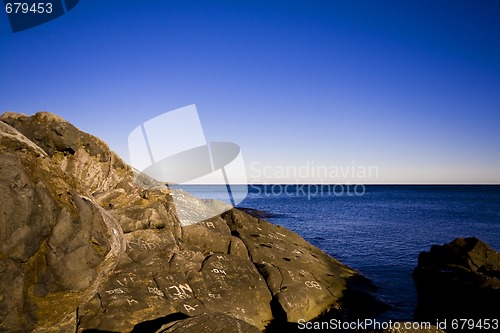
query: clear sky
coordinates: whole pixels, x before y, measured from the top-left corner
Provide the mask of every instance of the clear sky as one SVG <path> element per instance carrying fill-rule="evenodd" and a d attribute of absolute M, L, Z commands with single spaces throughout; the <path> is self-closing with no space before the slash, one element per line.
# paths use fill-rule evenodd
<path fill-rule="evenodd" d="M 13 111 L 30 114 L 44 109 L 59 114 L 81 129 L 103 138 L 115 151 L 128 160 L 127 137 L 136 126 L 167 111 L 195 103 L 208 141 L 233 141 L 241 146 L 250 181 L 283 182 L 432 183 L 500 183 L 500 1 L 208 1 L 82 0 L 74 9 L 58 19 L 23 32 L 11 33 L 5 13 L 0 13 L 0 112 Z M 359 174 L 371 167 L 371 174 Z"/>

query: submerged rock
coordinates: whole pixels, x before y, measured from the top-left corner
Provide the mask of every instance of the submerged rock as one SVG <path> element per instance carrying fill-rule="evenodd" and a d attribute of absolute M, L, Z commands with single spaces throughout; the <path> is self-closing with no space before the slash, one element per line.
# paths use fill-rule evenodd
<path fill-rule="evenodd" d="M 450 243 L 440 246 L 435 245 L 431 247 L 430 252 L 423 252 L 419 255 L 417 267 L 414 271 L 413 276 L 417 286 L 418 294 L 418 303 L 415 315 L 415 320 L 472 319 L 490 319 L 497 318 L 500 310 L 500 253 L 496 251 L 479 239 L 471 237 L 472 238 L 458 238 Z"/>
<path fill-rule="evenodd" d="M 327 255 L 293 232 L 235 209 L 202 222 L 190 225 L 181 225 L 170 194 L 182 195 L 189 207 L 213 209 L 220 204 L 194 198 L 185 193 L 174 192 L 165 185 L 137 172 L 127 165 L 100 140 L 79 130 L 58 116 L 44 112 L 31 116 L 7 113 L 0 117 L 0 317 L 0 331 L 34 332 L 90 332 L 98 330 L 112 332 L 262 332 L 271 322 L 275 328 L 282 323 L 313 319 L 327 311 L 334 311 L 341 316 L 368 316 L 381 309 L 371 293 L 374 286 L 355 271 Z M 370 303 L 369 312 L 358 305 Z"/>

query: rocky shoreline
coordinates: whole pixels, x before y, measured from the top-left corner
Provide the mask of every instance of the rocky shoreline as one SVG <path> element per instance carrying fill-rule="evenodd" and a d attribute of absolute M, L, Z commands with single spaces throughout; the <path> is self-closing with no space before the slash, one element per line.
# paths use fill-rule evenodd
<path fill-rule="evenodd" d="M 177 217 L 169 188 L 146 177 L 141 178 L 100 140 L 83 132 L 56 115 L 43 112 L 31 116 L 5 112 L 0 119 L 0 178 L 2 203 L 0 272 L 2 283 L 0 305 L 0 330 L 26 332 L 87 332 L 92 331 L 127 332 L 143 330 L 169 332 L 179 332 L 190 327 L 191 331 L 216 331 L 218 321 L 226 322 L 224 332 L 261 332 L 268 326 L 313 319 L 328 311 L 335 311 L 342 315 L 366 314 L 365 302 L 352 301 L 357 297 L 381 305 L 373 295 L 374 285 L 357 272 L 329 256 L 293 232 L 235 209 L 198 224 L 181 226 Z M 197 206 L 208 204 L 195 198 L 188 198 Z M 370 305 L 370 316 L 381 310 Z M 174 320 L 176 325 L 167 328 Z"/>
<path fill-rule="evenodd" d="M 355 270 L 339 262 L 291 231 L 265 221 L 270 215 L 251 209 L 231 209 L 220 215 L 192 225 L 181 225 L 171 195 L 183 195 L 189 207 L 203 207 L 217 204 L 181 193 L 136 172 L 109 149 L 103 141 L 78 129 L 63 119 L 51 113 L 41 112 L 31 116 L 5 112 L 0 118 L 0 281 L 0 332 L 252 332 L 293 332 L 301 321 L 337 319 L 347 321 L 374 317 L 389 307 L 376 298 L 376 286 Z M 461 272 L 468 269 L 476 280 L 489 283 L 487 291 L 498 290 L 499 266 L 498 253 L 478 241 L 454 241 L 451 247 L 466 256 L 473 265 L 458 268 L 455 258 L 453 269 Z M 447 280 L 439 275 L 451 268 L 437 258 L 444 252 L 435 248 L 427 255 L 422 253 L 415 275 L 421 298 L 420 309 L 428 309 L 427 295 L 442 287 L 431 283 Z M 498 292 L 488 304 L 498 307 Z M 419 319 L 434 318 L 420 311 Z"/>

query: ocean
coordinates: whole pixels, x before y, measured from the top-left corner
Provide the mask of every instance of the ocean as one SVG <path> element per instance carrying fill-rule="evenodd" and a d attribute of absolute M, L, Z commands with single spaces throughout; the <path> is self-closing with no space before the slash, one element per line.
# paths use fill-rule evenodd
<path fill-rule="evenodd" d="M 335 258 L 357 270 L 371 280 L 379 287 L 378 296 L 393 306 L 393 309 L 382 314 L 379 320 L 412 320 L 417 300 L 416 290 L 411 273 L 416 266 L 419 253 L 430 249 L 431 245 L 447 243 L 458 237 L 478 237 L 495 249 L 500 251 L 500 186 L 452 185 L 369 185 L 362 186 L 301 185 L 249 185 L 248 196 L 237 206 L 262 210 L 272 214 L 267 220 L 290 229 Z M 201 196 L 217 199 L 225 192 L 225 187 L 204 187 Z"/>

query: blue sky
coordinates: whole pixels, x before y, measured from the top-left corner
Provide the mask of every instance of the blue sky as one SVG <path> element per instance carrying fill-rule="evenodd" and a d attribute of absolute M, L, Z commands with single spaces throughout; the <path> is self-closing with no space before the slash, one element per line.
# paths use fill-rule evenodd
<path fill-rule="evenodd" d="M 13 111 L 30 114 L 44 109 L 59 114 L 83 130 L 99 136 L 124 158 L 128 160 L 127 137 L 136 126 L 167 111 L 195 103 L 208 141 L 232 141 L 240 145 L 251 181 L 286 182 L 421 183 L 500 183 L 500 5 L 495 1 L 213 1 L 90 1 L 82 0 L 74 9 L 58 19 L 23 32 L 11 33 L 6 15 L 0 15 L 0 112 Z M 301 178 L 277 174 L 280 167 L 299 168 L 304 166 L 343 169 L 376 166 L 378 172 L 370 177 L 322 179 L 309 175 Z M 258 172 L 266 167 L 269 172 L 264 180 Z"/>

